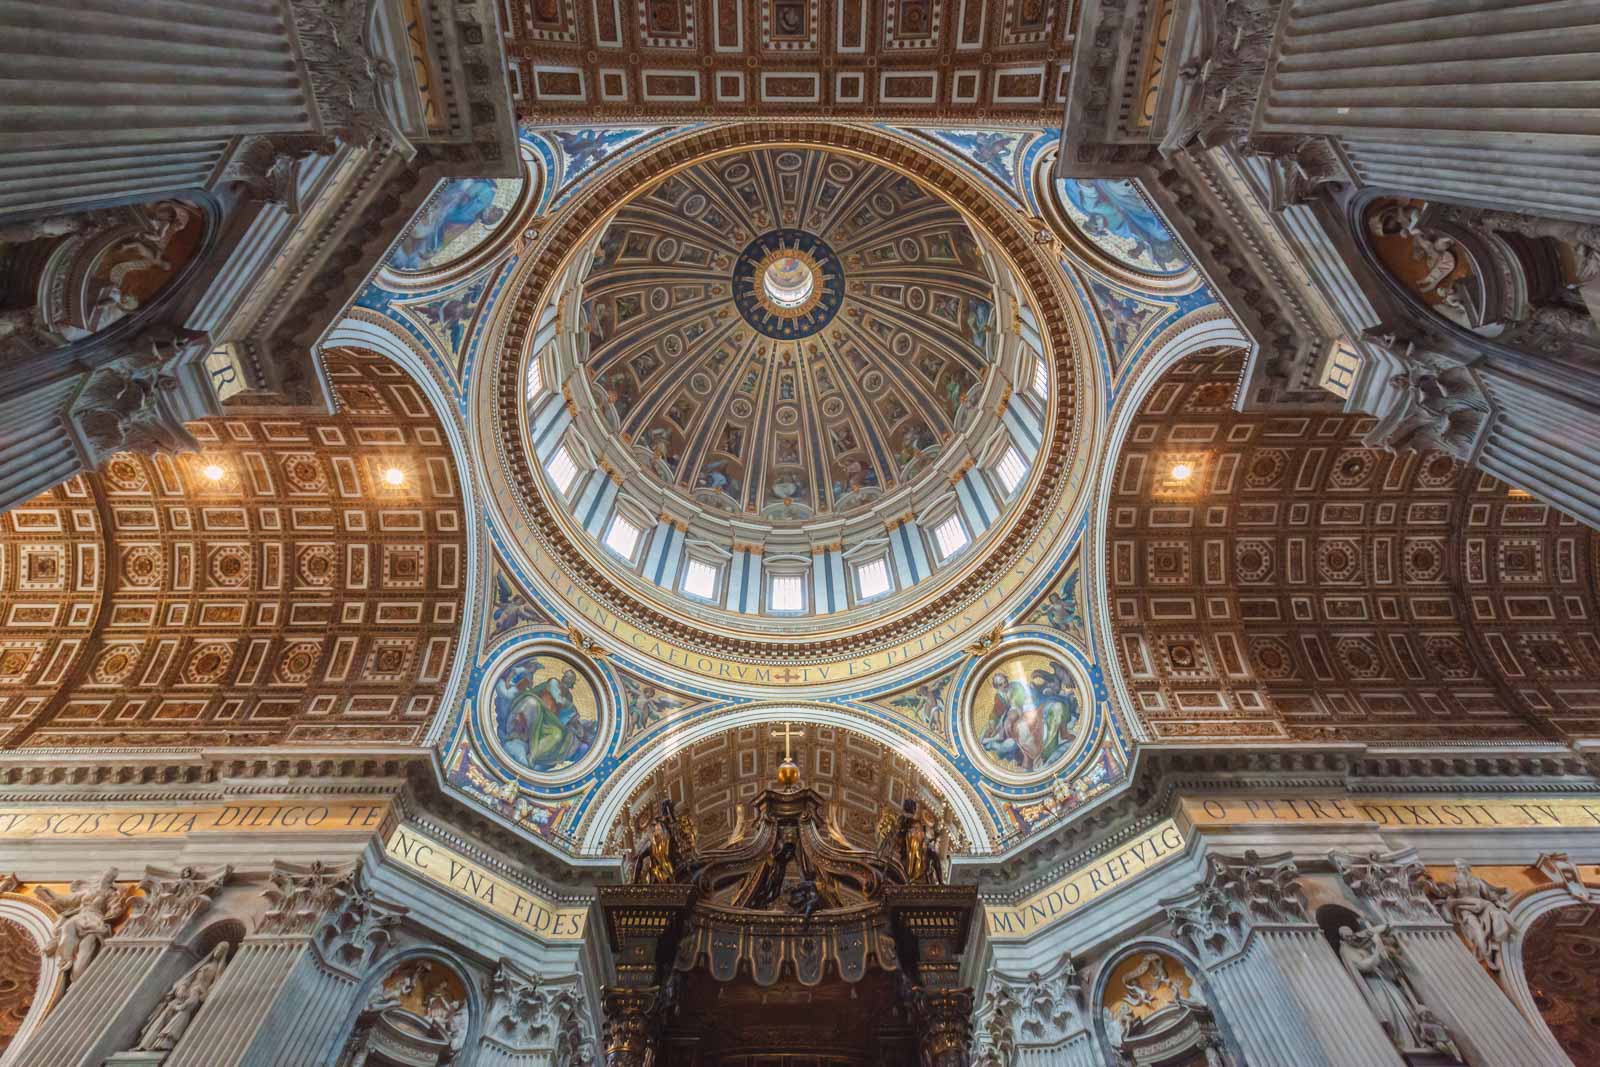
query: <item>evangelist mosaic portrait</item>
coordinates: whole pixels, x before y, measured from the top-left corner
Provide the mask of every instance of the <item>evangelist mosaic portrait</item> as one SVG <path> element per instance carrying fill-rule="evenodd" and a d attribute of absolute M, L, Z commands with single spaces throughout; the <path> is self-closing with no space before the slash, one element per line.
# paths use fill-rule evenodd
<path fill-rule="evenodd" d="M 391 255 L 390 266 L 395 270 L 413 273 L 437 269 L 465 256 L 487 240 L 512 214 L 524 184 L 523 178 L 495 179 L 474 178 L 450 180 L 426 203 Z"/>
<path fill-rule="evenodd" d="M 495 679 L 487 695 L 495 739 L 503 753 L 522 768 L 538 774 L 554 774 L 584 761 L 593 750 L 600 732 L 599 700 L 591 683 L 571 662 L 548 653 L 532 652 L 512 660 Z"/>
<path fill-rule="evenodd" d="M 1190 266 L 1180 244 L 1133 184 L 1126 179 L 1066 179 L 1056 182 L 1061 206 L 1085 236 L 1113 258 L 1135 269 L 1154 274 L 1179 274 Z"/>
<path fill-rule="evenodd" d="M 1076 675 L 1061 661 L 1038 652 L 1018 652 L 983 668 L 970 686 L 970 695 L 966 710 L 966 732 L 978 748 L 977 758 L 1003 777 L 1033 777 L 1053 769 L 1077 748 L 1091 709 L 1090 701 Z"/>

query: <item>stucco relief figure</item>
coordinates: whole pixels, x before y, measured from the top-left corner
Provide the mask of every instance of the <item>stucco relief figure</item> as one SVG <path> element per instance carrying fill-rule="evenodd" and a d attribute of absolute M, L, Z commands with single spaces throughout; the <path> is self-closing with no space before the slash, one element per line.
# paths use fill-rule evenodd
<path fill-rule="evenodd" d="M 140 227 L 96 256 L 89 270 L 87 294 L 77 320 L 58 323 L 57 330 L 70 341 L 94 335 L 137 310 L 168 282 L 191 255 L 195 241 L 193 235 L 180 242 L 179 237 L 187 231 L 199 232 L 204 214 L 196 207 L 177 201 L 161 201 L 144 209 Z"/>
<path fill-rule="evenodd" d="M 1470 864 L 1463 860 L 1456 860 L 1456 879 L 1452 884 L 1440 886 L 1441 910 L 1452 922 L 1482 964 L 1492 972 L 1498 973 L 1501 969 L 1503 951 L 1515 929 L 1507 906 L 1512 894 L 1507 890 L 1493 885 L 1472 873 Z"/>
<path fill-rule="evenodd" d="M 97 880 L 73 882 L 69 893 L 61 897 L 42 885 L 34 892 L 62 916 L 45 946 L 45 951 L 53 955 L 71 983 L 79 981 L 113 930 L 113 924 L 127 913 L 133 888 L 119 889 L 116 884 L 117 870 L 110 867 Z"/>
<path fill-rule="evenodd" d="M 217 983 L 227 963 L 231 946 L 225 941 L 215 946 L 203 960 L 185 974 L 164 996 L 142 1030 L 135 1049 L 142 1051 L 174 1049 L 203 1003 Z"/>
<path fill-rule="evenodd" d="M 1402 965 L 1399 945 L 1385 924 L 1363 926 L 1359 931 L 1343 925 L 1339 930 L 1339 957 L 1379 1023 L 1398 1049 L 1405 1051 L 1432 1049 L 1458 1056 L 1448 1033 L 1436 1015 L 1423 1005 Z"/>

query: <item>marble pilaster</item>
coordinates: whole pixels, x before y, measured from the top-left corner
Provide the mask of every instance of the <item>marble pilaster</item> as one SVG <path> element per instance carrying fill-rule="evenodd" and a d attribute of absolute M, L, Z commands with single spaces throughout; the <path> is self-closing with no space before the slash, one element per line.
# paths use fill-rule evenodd
<path fill-rule="evenodd" d="M 1206 881 L 1190 895 L 1163 902 L 1178 937 L 1192 949 L 1204 964 L 1217 1011 L 1241 1045 L 1247 1063 L 1339 1067 L 1398 1067 L 1401 1058 L 1363 1004 L 1319 928 L 1307 915 L 1305 901 L 1297 884 L 1298 870 L 1287 854 L 1264 857 L 1249 851 L 1239 858 L 1208 856 Z"/>
<path fill-rule="evenodd" d="M 1413 196 L 1489 206 L 1518 204 L 1532 213 L 1572 219 L 1600 220 L 1596 129 L 1591 102 L 1600 91 L 1600 40 L 1592 10 L 1581 4 L 1524 4 L 1500 0 L 1465 5 L 1447 0 L 1380 0 L 1354 5 L 1332 0 L 1296 0 L 1280 24 L 1256 114 L 1254 133 L 1334 136 L 1361 183 Z M 1549 106 L 1553 83 L 1560 83 L 1566 107 Z"/>
<path fill-rule="evenodd" d="M 272 904 L 256 929 L 244 941 L 185 1036 L 166 1063 L 166 1067 L 309 1067 L 329 1062 L 348 1019 L 360 981 L 369 963 L 390 943 L 391 931 L 405 910 L 378 900 L 361 886 L 359 864 L 302 866 L 278 863 L 265 892 Z"/>
<path fill-rule="evenodd" d="M 74 982 L 28 1044 L 19 1062 L 45 1067 L 97 1067 L 108 1056 L 135 1043 L 141 1026 L 163 992 L 197 961 L 192 953 L 178 944 L 208 907 L 232 872 L 231 866 L 207 872 L 188 867 L 176 873 L 151 867 L 140 884 L 144 895 L 136 900 L 122 929 L 107 941 L 79 980 Z"/>
<path fill-rule="evenodd" d="M 489 988 L 489 1004 L 475 1063 L 482 1067 L 577 1067 L 595 1062 L 597 1049 L 581 983 L 576 975 L 549 981 L 518 966 L 509 959 L 500 959 Z"/>
<path fill-rule="evenodd" d="M 1544 1027 L 1533 1025 L 1505 994 L 1441 914 L 1429 895 L 1432 883 L 1412 852 L 1353 856 L 1335 852 L 1332 857 L 1347 884 L 1379 922 L 1385 923 L 1401 947 L 1403 963 L 1423 1002 L 1442 1019 L 1465 1060 L 1474 1067 L 1496 1067 L 1510 1063 L 1524 1067 L 1569 1067 L 1570 1061 Z"/>

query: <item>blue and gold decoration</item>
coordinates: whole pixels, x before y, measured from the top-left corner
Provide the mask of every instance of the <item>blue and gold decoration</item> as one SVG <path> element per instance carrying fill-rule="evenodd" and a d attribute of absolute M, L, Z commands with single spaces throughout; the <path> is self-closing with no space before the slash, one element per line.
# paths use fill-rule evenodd
<path fill-rule="evenodd" d="M 799 229 L 775 229 L 760 236 L 746 246 L 735 262 L 732 279 L 734 299 L 745 320 L 762 335 L 781 340 L 792 340 L 812 336 L 829 323 L 842 305 L 844 294 L 843 267 L 831 247 L 819 237 Z"/>

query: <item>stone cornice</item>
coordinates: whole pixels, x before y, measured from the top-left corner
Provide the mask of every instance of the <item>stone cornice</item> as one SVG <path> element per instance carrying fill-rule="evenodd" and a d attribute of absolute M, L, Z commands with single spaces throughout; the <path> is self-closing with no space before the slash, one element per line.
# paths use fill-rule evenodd
<path fill-rule="evenodd" d="M 566 903 L 592 896 L 587 886 L 616 883 L 622 878 L 620 856 L 572 856 L 561 851 L 561 847 L 516 827 L 470 801 L 459 797 L 445 785 L 437 759 L 416 762 L 409 768 L 408 787 L 397 803 L 400 816 L 488 869 L 514 881 L 527 881 L 545 895 Z M 576 897 L 571 889 L 581 882 L 588 884 Z M 547 886 L 567 886 L 565 893 Z M 516 857 L 517 863 L 508 862 L 505 857 Z"/>
<path fill-rule="evenodd" d="M 403 785 L 408 765 L 427 758 L 423 752 L 370 754 L 313 752 L 264 754 L 200 753 L 183 754 L 118 753 L 114 764 L 101 755 L 77 754 L 70 758 L 39 758 L 17 753 L 0 757 L 0 802 L 132 801 L 175 803 L 239 796 L 316 794 L 334 795 L 395 793 Z"/>
<path fill-rule="evenodd" d="M 1527 795 L 1593 793 L 1600 797 L 1600 777 L 1590 754 L 1546 744 L 1438 750 L 1375 749 L 1362 744 L 1247 746 L 1217 749 L 1172 745 L 1143 745 L 1136 752 L 1127 787 L 1079 809 L 1070 819 L 996 857 L 957 857 L 953 878 L 983 885 L 985 899 L 1017 900 L 1171 815 L 1181 794 L 1294 795 L 1311 790 L 1339 791 L 1352 795 Z"/>

